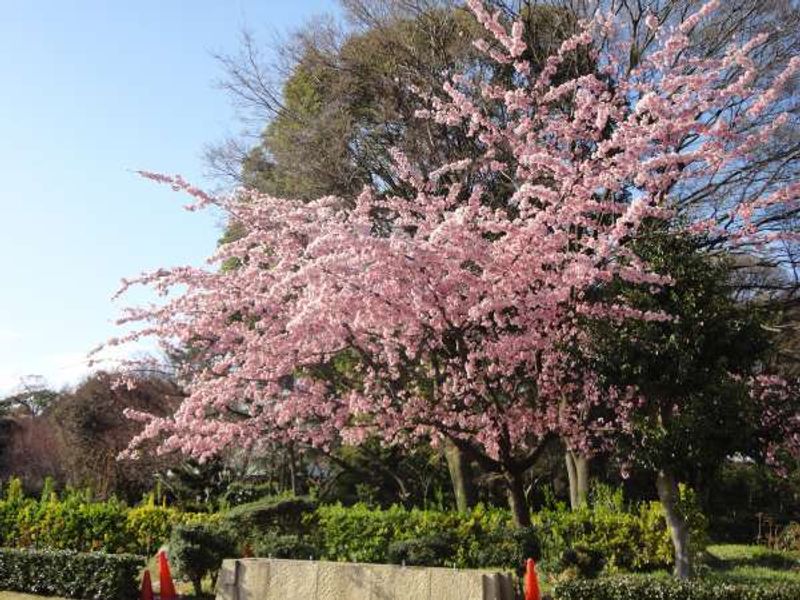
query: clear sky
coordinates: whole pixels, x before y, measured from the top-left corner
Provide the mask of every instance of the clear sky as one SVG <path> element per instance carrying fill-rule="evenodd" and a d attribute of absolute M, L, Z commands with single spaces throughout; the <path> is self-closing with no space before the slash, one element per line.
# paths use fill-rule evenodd
<path fill-rule="evenodd" d="M 220 217 L 183 212 L 181 197 L 131 173 L 136 168 L 179 174 L 208 187 L 213 184 L 203 177 L 202 148 L 239 129 L 227 96 L 213 85 L 223 74 L 211 54 L 235 52 L 242 26 L 252 29 L 260 40 L 269 41 L 272 33 L 295 28 L 312 16 L 334 9 L 333 0 L 135 0 L 3 0 L 0 4 L 0 302 L 0 394 L 11 389 L 23 375 L 39 374 L 57 386 L 76 381 L 86 370 L 84 359 L 88 350 L 116 333 L 112 322 L 120 307 L 109 300 L 122 278 L 156 267 L 199 262 L 211 252 L 219 235 Z"/>

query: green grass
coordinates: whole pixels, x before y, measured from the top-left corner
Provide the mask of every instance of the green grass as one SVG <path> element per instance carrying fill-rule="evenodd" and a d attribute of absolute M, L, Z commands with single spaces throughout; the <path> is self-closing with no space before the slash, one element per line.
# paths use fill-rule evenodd
<path fill-rule="evenodd" d="M 708 558 L 705 565 L 701 566 L 698 573 L 700 577 L 718 578 L 722 580 L 737 583 L 757 583 L 781 581 L 796 583 L 800 584 L 800 553 L 774 551 L 761 546 L 745 545 L 713 545 L 708 548 Z"/>
<path fill-rule="evenodd" d="M 709 545 L 706 557 L 702 564 L 696 565 L 696 577 L 705 581 L 714 581 L 749 585 L 784 582 L 800 585 L 800 553 L 773 551 L 761 545 Z M 634 577 L 664 579 L 669 579 L 673 576 L 667 570 L 629 575 Z M 548 592 L 552 591 L 552 581 L 540 575 L 544 591 Z"/>
<path fill-rule="evenodd" d="M 786 582 L 800 584 L 800 553 L 774 551 L 762 546 L 725 544 L 708 546 L 705 560 L 696 567 L 696 577 L 700 579 L 741 584 L 754 584 L 772 582 Z M 672 576 L 667 571 L 656 571 L 638 576 L 664 579 Z"/>

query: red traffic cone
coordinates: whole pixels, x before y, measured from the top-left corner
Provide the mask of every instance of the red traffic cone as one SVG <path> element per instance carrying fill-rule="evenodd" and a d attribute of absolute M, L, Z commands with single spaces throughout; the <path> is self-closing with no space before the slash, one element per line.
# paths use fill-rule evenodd
<path fill-rule="evenodd" d="M 162 551 L 158 554 L 159 560 L 160 595 L 160 600 L 177 600 L 177 596 L 174 584 L 171 575 L 166 553 Z"/>
<path fill-rule="evenodd" d="M 534 560 L 529 558 L 526 563 L 525 586 L 525 600 L 541 600 L 541 596 L 536 568 Z"/>
<path fill-rule="evenodd" d="M 152 587 L 151 578 L 149 570 L 145 569 L 143 576 L 140 595 L 140 600 L 154 600 L 154 596 Z"/>

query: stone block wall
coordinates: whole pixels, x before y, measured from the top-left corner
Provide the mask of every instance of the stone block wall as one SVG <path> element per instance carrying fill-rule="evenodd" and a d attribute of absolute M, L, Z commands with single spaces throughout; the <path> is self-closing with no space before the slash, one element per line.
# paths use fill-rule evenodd
<path fill-rule="evenodd" d="M 512 575 L 476 570 L 459 570 L 440 568 L 406 567 L 391 565 L 364 564 L 254 558 L 225 560 L 217 582 L 217 600 L 515 600 L 514 583 Z"/>

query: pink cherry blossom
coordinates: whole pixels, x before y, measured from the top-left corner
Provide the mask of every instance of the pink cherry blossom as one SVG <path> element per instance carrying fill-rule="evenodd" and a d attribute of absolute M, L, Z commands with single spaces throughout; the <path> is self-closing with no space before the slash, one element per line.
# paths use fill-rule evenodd
<path fill-rule="evenodd" d="M 306 203 L 243 190 L 218 198 L 205 194 L 178 177 L 142 174 L 190 194 L 198 207 L 214 204 L 229 212 L 245 235 L 219 248 L 208 266 L 159 270 L 123 284 L 149 286 L 168 297 L 163 305 L 129 311 L 121 321 L 140 326 L 119 342 L 154 336 L 170 348 L 191 348 L 193 359 L 182 366 L 189 396 L 170 419 L 131 412 L 145 426 L 130 448 L 149 438 L 160 438 L 163 451 L 180 451 L 204 459 L 226 448 L 290 440 L 320 447 L 377 434 L 388 443 L 446 437 L 481 456 L 484 464 L 503 473 L 517 474 L 547 439 L 557 435 L 584 453 L 600 449 L 639 406 L 635 390 L 609 388 L 578 359 L 589 341 L 581 330 L 586 320 L 665 319 L 668 315 L 640 312 L 622 302 L 592 294 L 616 279 L 649 288 L 669 284 L 669 274 L 655 273 L 630 247 L 652 222 L 672 218 L 671 194 L 681 186 L 690 188 L 726 174 L 775 132 L 768 123 L 752 122 L 746 111 L 724 111 L 733 100 L 746 99 L 754 111 L 781 103 L 786 74 L 767 90 L 755 88 L 747 53 L 755 47 L 731 48 L 721 61 L 687 51 L 688 31 L 715 10 L 716 2 L 709 3 L 676 30 L 659 31 L 658 49 L 629 71 L 621 67 L 626 52 L 614 45 L 597 62 L 609 68 L 552 84 L 560 65 L 575 51 L 592 46 L 597 29 L 609 29 L 603 14 L 566 41 L 533 81 L 520 58 L 524 51 L 522 23 L 507 27 L 477 0 L 468 4 L 502 50 L 501 62 L 516 62 L 519 76 L 507 89 L 475 84 L 464 74 L 445 85 L 446 98 L 429 97 L 431 108 L 418 116 L 465 129 L 483 148 L 483 154 L 421 173 L 399 152 L 395 152 L 395 177 L 412 191 L 401 197 L 368 188 L 356 200 L 327 197 Z M 800 189 L 791 185 L 768 190 L 729 214 L 727 227 L 739 227 L 743 237 L 756 235 L 743 224 L 755 213 L 798 202 Z M 509 182 L 513 191 L 500 205 L 492 201 L 493 181 Z M 714 233 L 725 215 L 702 223 L 703 230 Z"/>

